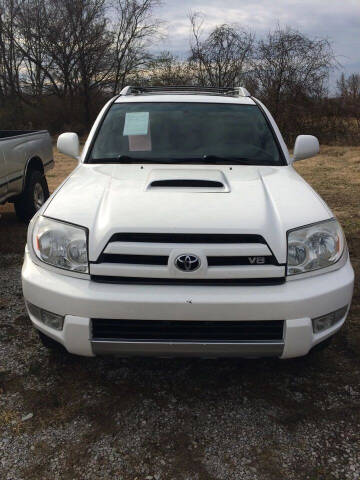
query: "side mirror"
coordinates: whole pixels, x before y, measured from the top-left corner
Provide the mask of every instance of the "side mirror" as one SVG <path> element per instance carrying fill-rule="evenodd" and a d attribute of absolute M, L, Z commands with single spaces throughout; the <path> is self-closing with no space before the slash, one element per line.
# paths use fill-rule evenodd
<path fill-rule="evenodd" d="M 301 135 L 296 138 L 294 149 L 293 157 L 293 161 L 297 161 L 312 157 L 318 154 L 320 150 L 319 143 L 318 139 L 314 136 L 308 135 Z"/>
<path fill-rule="evenodd" d="M 77 134 L 68 132 L 69 133 L 64 133 L 59 136 L 57 142 L 57 148 L 59 152 L 79 160 L 80 150 L 80 144 L 79 139 Z"/>

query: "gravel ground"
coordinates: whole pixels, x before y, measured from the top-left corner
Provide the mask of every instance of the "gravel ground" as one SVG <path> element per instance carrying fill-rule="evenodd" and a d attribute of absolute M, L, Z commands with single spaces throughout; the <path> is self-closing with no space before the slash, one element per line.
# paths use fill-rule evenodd
<path fill-rule="evenodd" d="M 360 480 L 360 348 L 360 290 L 357 282 L 349 320 L 329 348 L 304 358 L 287 361 L 273 360 L 239 360 L 141 359 L 125 360 L 110 358 L 89 359 L 50 353 L 41 345 L 25 313 L 21 291 L 20 274 L 26 229 L 16 220 L 11 206 L 0 207 L 0 315 L 0 480 L 98 480 Z M 315 159 L 299 163 L 300 171 L 330 205 L 345 229 L 354 268 L 360 274 L 360 147 L 322 147 L 323 153 Z M 51 191 L 74 167 L 74 163 L 56 153 L 57 167 L 48 174 Z"/>
<path fill-rule="evenodd" d="M 0 454 L 1 476 L 4 480 L 27 479 L 192 479 L 254 480 L 259 479 L 359 479 L 360 465 L 359 431 L 360 421 L 359 357 L 347 340 L 347 330 L 337 336 L 335 344 L 328 349 L 305 358 L 291 361 L 267 360 L 165 360 L 145 359 L 125 360 L 109 358 L 87 359 L 50 353 L 41 346 L 24 312 L 20 281 L 21 255 L 4 255 L 0 264 Z"/>

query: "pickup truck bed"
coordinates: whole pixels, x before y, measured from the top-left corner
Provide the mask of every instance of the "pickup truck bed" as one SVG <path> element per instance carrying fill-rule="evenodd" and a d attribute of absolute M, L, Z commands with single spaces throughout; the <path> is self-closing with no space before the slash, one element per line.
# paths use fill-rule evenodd
<path fill-rule="evenodd" d="M 13 137 L 17 136 L 27 135 L 35 133 L 45 132 L 47 131 L 28 130 L 2 130 L 4 131 L 0 131 L 0 139 Z"/>
<path fill-rule="evenodd" d="M 0 204 L 7 202 L 14 203 L 16 212 L 19 218 L 25 221 L 29 221 L 30 219 L 48 198 L 49 194 L 45 173 L 54 166 L 53 158 L 51 138 L 48 131 L 44 130 L 39 131 L 33 130 L 29 131 L 19 130 L 4 130 L 0 132 Z"/>

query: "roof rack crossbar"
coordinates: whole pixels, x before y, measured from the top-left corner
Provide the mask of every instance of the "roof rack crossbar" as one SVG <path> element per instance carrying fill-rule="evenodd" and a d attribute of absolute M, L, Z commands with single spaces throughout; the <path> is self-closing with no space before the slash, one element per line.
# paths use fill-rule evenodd
<path fill-rule="evenodd" d="M 213 87 L 191 86 L 127 86 L 122 89 L 120 96 L 148 94 L 167 94 L 171 93 L 178 94 L 198 94 L 223 95 L 245 97 L 251 97 L 250 93 L 243 87 Z"/>

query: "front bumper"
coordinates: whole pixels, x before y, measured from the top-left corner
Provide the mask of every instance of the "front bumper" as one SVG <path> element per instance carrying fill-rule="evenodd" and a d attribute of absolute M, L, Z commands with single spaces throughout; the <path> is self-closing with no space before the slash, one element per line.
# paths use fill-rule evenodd
<path fill-rule="evenodd" d="M 26 301 L 51 312 L 65 316 L 63 331 L 57 331 L 44 325 L 30 314 L 34 326 L 50 337 L 64 345 L 69 352 L 80 355 L 91 356 L 106 353 L 121 355 L 197 356 L 206 357 L 236 356 L 243 357 L 274 356 L 282 358 L 298 357 L 307 354 L 311 348 L 335 333 L 344 323 L 346 316 L 331 328 L 318 334 L 313 333 L 311 319 L 339 309 L 351 303 L 354 275 L 349 259 L 339 270 L 316 276 L 287 282 L 282 285 L 266 286 L 197 286 L 123 285 L 94 283 L 87 279 L 74 278 L 50 271 L 35 264 L 26 251 L 22 273 L 23 292 Z M 93 341 L 91 331 L 91 318 L 150 320 L 214 321 L 285 320 L 284 335 L 281 341 L 240 343 L 226 342 L 187 342 Z"/>

